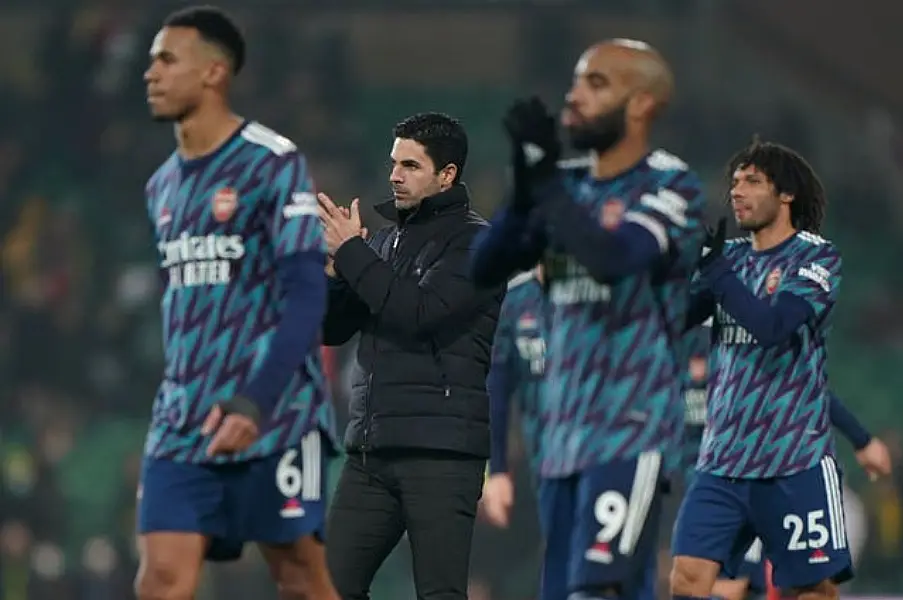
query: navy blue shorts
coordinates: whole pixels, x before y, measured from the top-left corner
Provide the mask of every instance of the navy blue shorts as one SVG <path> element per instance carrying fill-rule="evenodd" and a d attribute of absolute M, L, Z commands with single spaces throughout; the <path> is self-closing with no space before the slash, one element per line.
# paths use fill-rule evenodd
<path fill-rule="evenodd" d="M 810 586 L 828 579 L 840 583 L 852 578 L 852 563 L 846 537 L 843 509 L 841 477 L 834 458 L 826 455 L 817 466 L 790 476 L 756 480 L 732 479 L 699 472 L 685 495 L 675 526 L 672 550 L 674 554 L 708 559 L 722 564 L 725 576 L 737 578 L 746 553 L 757 536 L 761 539 L 765 558 L 772 563 L 774 585 L 786 589 Z"/>
<path fill-rule="evenodd" d="M 660 598 L 657 587 L 658 579 L 658 557 L 657 552 L 651 552 L 648 558 L 643 581 L 636 595 L 631 597 L 640 600 L 657 600 Z"/>
<path fill-rule="evenodd" d="M 620 589 L 622 597 L 640 594 L 650 562 L 655 560 L 658 524 L 660 519 L 663 483 L 661 473 L 661 453 L 648 452 L 635 459 L 606 463 L 569 477 L 543 479 L 540 484 L 539 504 L 540 520 L 546 542 L 543 570 L 542 600 L 558 599 L 574 592 L 598 592 L 612 587 Z"/>
<path fill-rule="evenodd" d="M 167 531 L 199 533 L 211 538 L 207 558 L 218 562 L 238 559 L 246 542 L 286 544 L 308 535 L 323 537 L 324 531 L 326 501 L 324 485 L 328 460 L 319 430 L 306 435 L 297 449 L 292 448 L 274 455 L 242 463 L 218 465 L 186 463 L 146 458 L 143 464 L 138 500 L 137 529 L 139 534 Z"/>

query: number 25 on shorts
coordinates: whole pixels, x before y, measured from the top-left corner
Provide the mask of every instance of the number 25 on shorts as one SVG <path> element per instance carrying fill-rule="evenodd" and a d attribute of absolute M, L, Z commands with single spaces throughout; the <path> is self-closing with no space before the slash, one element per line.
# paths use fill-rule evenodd
<path fill-rule="evenodd" d="M 787 551 L 819 551 L 827 545 L 831 537 L 828 527 L 824 524 L 825 516 L 825 510 L 815 510 L 807 512 L 804 519 L 799 515 L 791 513 L 785 515 L 783 521 L 783 529 L 789 532 L 789 540 L 787 544 Z M 813 558 L 817 560 L 821 554 L 813 554 Z"/>

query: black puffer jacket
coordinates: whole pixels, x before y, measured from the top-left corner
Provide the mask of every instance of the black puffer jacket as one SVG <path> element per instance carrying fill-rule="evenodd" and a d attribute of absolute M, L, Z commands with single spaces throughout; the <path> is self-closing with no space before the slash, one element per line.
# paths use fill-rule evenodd
<path fill-rule="evenodd" d="M 325 345 L 340 345 L 361 331 L 356 379 L 345 441 L 347 450 L 361 452 L 390 448 L 422 448 L 455 451 L 487 458 L 489 451 L 489 405 L 485 384 L 490 362 L 490 352 L 505 287 L 479 291 L 470 280 L 470 249 L 475 235 L 488 224 L 471 209 L 466 187 L 459 185 L 423 201 L 419 208 L 408 213 L 396 211 L 392 202 L 376 207 L 379 213 L 397 223 L 378 231 L 368 242 L 356 237 L 340 247 L 335 256 L 336 278 L 330 281 L 329 310 L 323 326 Z"/>

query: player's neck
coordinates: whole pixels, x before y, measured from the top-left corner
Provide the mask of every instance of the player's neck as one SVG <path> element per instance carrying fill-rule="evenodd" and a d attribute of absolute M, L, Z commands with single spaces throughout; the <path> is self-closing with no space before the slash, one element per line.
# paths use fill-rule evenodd
<path fill-rule="evenodd" d="M 230 138 L 241 125 L 242 119 L 233 113 L 225 106 L 217 106 L 198 111 L 176 124 L 175 130 L 179 154 L 185 159 L 189 160 L 198 158 L 212 153 Z"/>
<path fill-rule="evenodd" d="M 644 139 L 626 137 L 617 144 L 603 153 L 592 151 L 592 157 L 593 163 L 591 167 L 591 173 L 594 179 L 604 180 L 613 178 L 631 169 L 648 153 L 648 145 Z"/>
<path fill-rule="evenodd" d="M 755 251 L 764 251 L 776 247 L 791 237 L 796 234 L 797 230 L 789 223 L 775 223 L 751 234 L 752 246 Z"/>

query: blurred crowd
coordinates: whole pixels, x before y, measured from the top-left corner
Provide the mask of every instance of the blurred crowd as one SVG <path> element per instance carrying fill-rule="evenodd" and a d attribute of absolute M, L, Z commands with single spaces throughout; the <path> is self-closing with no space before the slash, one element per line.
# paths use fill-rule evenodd
<path fill-rule="evenodd" d="M 144 104 L 142 76 L 149 42 L 167 8 L 163 3 L 58 0 L 54 11 L 16 0 L 0 7 L 0 374 L 0 600 L 128 599 L 134 570 L 133 511 L 145 425 L 161 366 L 156 259 L 143 197 L 144 181 L 174 147 L 170 127 L 149 122 Z M 594 39 L 616 35 L 642 37 L 659 46 L 676 66 L 680 97 L 661 127 L 661 144 L 684 157 L 712 182 L 711 211 L 721 210 L 720 170 L 727 157 L 756 132 L 801 149 L 822 173 L 831 198 L 826 235 L 840 244 L 845 256 L 845 279 L 831 359 L 832 386 L 848 405 L 894 449 L 898 466 L 903 466 L 903 422 L 896 393 L 903 388 L 903 320 L 899 319 L 903 278 L 895 257 L 903 255 L 899 141 L 891 116 L 862 99 L 861 110 L 838 114 L 827 99 L 792 84 L 793 74 L 782 75 L 731 37 L 728 20 L 705 2 L 559 2 L 541 9 L 521 10 L 512 2 L 462 2 L 453 9 L 387 1 L 343 12 L 330 7 L 233 3 L 249 39 L 251 59 L 234 92 L 240 111 L 293 138 L 309 156 L 319 187 L 341 202 L 359 196 L 367 207 L 387 195 L 385 168 L 392 124 L 413 111 L 442 110 L 461 118 L 471 134 L 472 152 L 464 177 L 487 217 L 501 200 L 505 154 L 497 118 L 513 96 L 531 90 L 559 103 L 578 53 Z M 903 595 L 903 469 L 889 480 L 869 484 L 843 449 L 862 541 L 855 592 Z M 539 541 L 527 479 L 523 469 L 513 527 L 502 532 L 480 525 L 474 561 L 473 600 L 530 599 L 538 577 Z M 241 562 L 212 571 L 203 598 L 252 598 L 270 587 L 255 553 L 248 551 Z M 403 546 L 383 569 L 374 598 L 400 600 L 413 597 Z M 352 347 L 329 353 L 337 407 L 343 414 Z"/>

